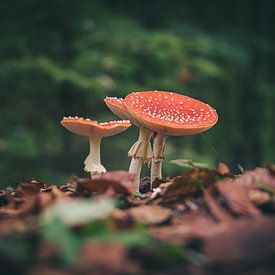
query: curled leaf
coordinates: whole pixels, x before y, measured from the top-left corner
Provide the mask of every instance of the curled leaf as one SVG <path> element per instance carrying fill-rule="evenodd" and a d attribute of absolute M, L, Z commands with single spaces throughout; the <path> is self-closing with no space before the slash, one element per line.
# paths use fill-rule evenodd
<path fill-rule="evenodd" d="M 130 194 L 134 192 L 135 191 L 134 176 L 126 171 L 120 170 L 116 171 L 112 171 L 96 177 L 92 179 L 77 179 L 76 181 L 78 188 L 79 191 L 81 192 L 85 191 L 92 192 L 99 194 L 103 194 L 104 193 L 111 187 L 114 191 L 115 194 Z"/>
<path fill-rule="evenodd" d="M 211 185 L 212 184 L 222 176 L 217 172 L 218 171 L 207 169 L 193 169 L 186 172 L 181 176 L 176 177 L 172 179 L 172 184 L 168 185 L 168 186 L 163 196 L 164 199 L 173 197 L 189 195 L 203 190 L 203 188 L 204 188 Z"/>

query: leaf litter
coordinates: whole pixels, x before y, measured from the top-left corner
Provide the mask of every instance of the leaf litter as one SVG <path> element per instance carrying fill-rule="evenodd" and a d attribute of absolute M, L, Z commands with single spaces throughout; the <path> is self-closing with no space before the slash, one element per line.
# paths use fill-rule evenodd
<path fill-rule="evenodd" d="M 275 179 L 274 166 L 246 171 L 239 175 L 233 175 L 225 164 L 219 164 L 216 170 L 207 168 L 200 164 L 196 165 L 180 161 L 181 165 L 189 164 L 189 169 L 184 169 L 181 175 L 163 181 L 155 182 L 153 191 L 149 190 L 149 178 L 142 179 L 141 194 L 134 194 L 134 177 L 126 171 L 112 171 L 92 179 L 76 178 L 61 186 L 50 184 L 37 180 L 23 181 L 14 189 L 8 188 L 0 192 L 0 258 L 3 273 L 12 274 L 181 274 L 272 274 L 275 264 L 273 260 L 275 253 Z"/>

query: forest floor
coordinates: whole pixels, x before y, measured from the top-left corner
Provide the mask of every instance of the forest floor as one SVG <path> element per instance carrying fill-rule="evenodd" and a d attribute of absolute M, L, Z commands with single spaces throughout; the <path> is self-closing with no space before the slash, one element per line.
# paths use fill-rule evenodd
<path fill-rule="evenodd" d="M 134 194 L 133 176 L 125 171 L 112 171 L 92 179 L 75 178 L 61 187 L 38 180 L 23 181 L 14 189 L 8 188 L 0 192 L 0 254 L 1 274 L 61 275 L 82 274 L 227 274 L 275 274 L 275 167 L 258 168 L 235 175 L 231 174 L 226 165 L 220 164 L 217 169 L 195 168 L 185 171 L 182 175 L 154 183 L 154 190 L 150 191 L 148 177 L 141 180 L 141 194 Z"/>

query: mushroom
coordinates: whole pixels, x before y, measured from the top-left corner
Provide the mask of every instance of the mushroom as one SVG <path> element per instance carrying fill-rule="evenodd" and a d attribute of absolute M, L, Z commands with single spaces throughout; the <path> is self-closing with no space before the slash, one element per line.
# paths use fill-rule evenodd
<path fill-rule="evenodd" d="M 139 129 L 139 137 L 137 141 L 133 144 L 128 153 L 128 156 L 132 158 L 129 168 L 129 172 L 134 174 L 135 176 L 136 191 L 139 192 L 140 175 L 141 171 L 142 162 L 146 162 L 150 163 L 152 158 L 152 150 L 151 146 L 150 141 L 152 134 L 151 132 L 146 130 L 135 117 L 129 114 L 124 104 L 124 99 L 122 98 L 110 97 L 106 97 L 104 100 L 106 104 L 114 114 L 118 116 L 119 118 L 124 119 L 130 120 L 132 124 L 136 125 Z"/>
<path fill-rule="evenodd" d="M 91 176 L 98 175 L 106 172 L 106 168 L 101 164 L 100 149 L 101 141 L 103 137 L 107 137 L 115 135 L 120 133 L 124 131 L 131 126 L 131 122 L 127 120 L 117 121 L 113 121 L 100 123 L 87 119 L 76 117 L 64 117 L 60 123 L 67 129 L 72 132 L 76 134 L 89 137 L 90 145 L 90 152 L 88 156 L 84 162 L 85 165 L 84 170 L 91 173 Z"/>
<path fill-rule="evenodd" d="M 172 92 L 162 91 L 145 91 L 143 92 L 138 92 L 127 95 L 124 101 L 126 107 L 129 114 L 139 121 L 140 125 L 154 133 L 153 155 L 151 169 L 151 186 L 156 179 L 162 178 L 162 173 L 161 173 L 165 144 L 165 140 L 168 135 L 172 136 L 189 135 L 200 133 L 209 129 L 217 123 L 218 117 L 216 110 L 211 107 L 211 106 L 193 98 Z"/>

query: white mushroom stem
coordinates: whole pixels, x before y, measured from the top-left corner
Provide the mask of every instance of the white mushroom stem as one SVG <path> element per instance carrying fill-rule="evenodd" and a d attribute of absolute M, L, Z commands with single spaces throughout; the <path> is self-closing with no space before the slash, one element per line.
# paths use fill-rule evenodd
<path fill-rule="evenodd" d="M 157 179 L 162 179 L 162 165 L 164 157 L 164 153 L 166 136 L 164 134 L 160 133 L 156 133 L 156 136 L 154 137 L 153 150 L 153 155 L 151 167 L 151 190 L 152 188 L 153 182 Z"/>
<path fill-rule="evenodd" d="M 135 143 L 133 145 L 130 149 L 127 156 L 132 157 L 131 163 L 129 168 L 129 172 L 134 174 L 135 175 L 135 179 L 136 191 L 139 192 L 140 178 L 140 177 L 142 162 L 151 162 L 152 156 L 152 151 L 150 141 L 152 134 L 152 133 L 142 128 L 140 128 L 138 141 Z"/>
<path fill-rule="evenodd" d="M 140 182 L 140 176 L 142 164 L 142 160 L 139 158 L 135 158 L 133 157 L 131 161 L 129 169 L 129 173 L 135 174 L 134 175 L 134 179 L 136 188 L 136 192 L 139 192 Z"/>
<path fill-rule="evenodd" d="M 97 175 L 102 174 L 106 172 L 106 168 L 101 164 L 100 148 L 102 137 L 98 136 L 96 136 L 90 137 L 92 136 L 89 137 L 90 143 L 90 153 L 84 162 L 85 165 L 84 170 L 91 173 L 91 177 L 95 175 Z"/>
<path fill-rule="evenodd" d="M 140 158 L 144 161 L 146 161 L 150 162 L 152 157 L 152 151 L 150 141 L 152 134 L 152 133 L 142 128 L 138 128 L 140 129 L 139 133 L 139 137 L 137 141 L 133 144 L 128 153 L 128 156 L 131 157 Z"/>

